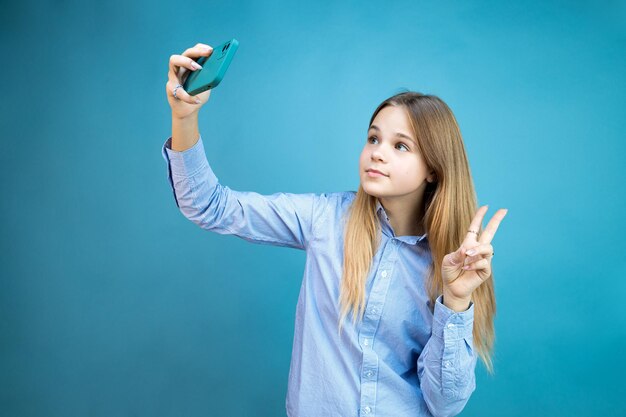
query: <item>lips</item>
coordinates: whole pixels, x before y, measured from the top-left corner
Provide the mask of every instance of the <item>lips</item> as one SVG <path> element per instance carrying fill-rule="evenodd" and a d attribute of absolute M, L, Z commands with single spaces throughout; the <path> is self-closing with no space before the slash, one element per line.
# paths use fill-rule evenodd
<path fill-rule="evenodd" d="M 379 174 L 384 176 L 388 176 L 387 175 L 375 169 L 367 169 L 366 172 L 378 173 Z"/>

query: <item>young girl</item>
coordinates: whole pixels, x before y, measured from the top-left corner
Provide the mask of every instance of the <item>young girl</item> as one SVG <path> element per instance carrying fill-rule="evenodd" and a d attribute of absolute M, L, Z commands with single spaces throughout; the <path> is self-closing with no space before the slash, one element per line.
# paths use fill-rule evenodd
<path fill-rule="evenodd" d="M 454 416 L 462 410 L 475 388 L 475 365 L 478 354 L 491 373 L 491 352 L 493 348 L 495 303 L 491 266 L 493 251 L 491 241 L 507 210 L 499 209 L 484 230 L 480 229 L 488 206 L 477 208 L 476 198 L 462 138 L 454 116 L 446 104 L 437 97 L 413 92 L 400 93 L 382 102 L 373 113 L 359 163 L 360 186 L 357 192 L 261 195 L 253 192 L 235 191 L 219 183 L 207 161 L 198 127 L 198 111 L 210 97 L 210 90 L 191 98 L 181 86 L 189 72 L 199 68 L 194 59 L 211 54 L 211 47 L 200 43 L 181 54 L 171 56 L 166 91 L 172 114 L 173 133 L 162 148 L 176 202 L 182 213 L 202 228 L 222 234 L 231 234 L 255 243 L 306 249 L 307 257 L 297 308 L 286 407 L 289 417 L 360 416 Z"/>

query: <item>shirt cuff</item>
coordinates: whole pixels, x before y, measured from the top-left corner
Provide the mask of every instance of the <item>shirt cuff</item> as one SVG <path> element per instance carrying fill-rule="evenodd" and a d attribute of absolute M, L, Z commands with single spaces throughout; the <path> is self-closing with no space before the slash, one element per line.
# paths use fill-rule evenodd
<path fill-rule="evenodd" d="M 435 306 L 432 330 L 432 334 L 442 339 L 449 340 L 460 340 L 464 338 L 468 340 L 472 340 L 474 313 L 474 303 L 470 300 L 470 307 L 466 310 L 458 313 L 442 304 L 443 296 L 441 295 L 436 299 Z"/>
<path fill-rule="evenodd" d="M 171 136 L 166 140 L 163 146 L 162 151 L 163 158 L 167 161 L 170 167 L 172 176 L 179 177 L 190 177 L 197 173 L 200 170 L 206 167 L 208 164 L 201 135 L 198 140 L 191 148 L 181 151 L 175 151 L 171 149 Z"/>

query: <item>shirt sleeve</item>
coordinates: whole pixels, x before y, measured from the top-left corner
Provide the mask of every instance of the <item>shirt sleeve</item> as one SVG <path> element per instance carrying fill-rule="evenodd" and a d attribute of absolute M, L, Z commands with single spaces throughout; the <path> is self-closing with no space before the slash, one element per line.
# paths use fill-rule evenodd
<path fill-rule="evenodd" d="M 162 154 L 168 165 L 168 179 L 173 191 L 176 204 L 185 217 L 204 229 L 222 234 L 231 234 L 254 243 L 305 249 L 312 238 L 317 211 L 322 209 L 326 195 L 310 193 L 304 194 L 280 193 L 265 195 L 248 191 L 236 191 L 219 183 L 207 160 L 201 136 L 193 147 L 181 152 L 171 150 L 171 136 L 163 145 Z"/>
<path fill-rule="evenodd" d="M 441 295 L 436 299 L 431 336 L 418 359 L 417 364 L 420 387 L 425 401 L 434 417 L 454 416 L 461 412 L 475 389 L 475 368 L 477 356 L 474 350 L 473 334 L 474 305 L 472 301 L 469 308 L 462 312 L 456 312 L 446 307 L 442 302 L 443 297 Z"/>

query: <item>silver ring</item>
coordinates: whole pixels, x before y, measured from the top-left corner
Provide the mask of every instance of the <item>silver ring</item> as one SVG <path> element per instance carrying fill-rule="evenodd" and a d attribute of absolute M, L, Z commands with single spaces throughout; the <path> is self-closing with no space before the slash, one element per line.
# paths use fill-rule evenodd
<path fill-rule="evenodd" d="M 173 90 L 173 97 L 178 100 L 180 100 L 177 96 L 177 91 L 175 91 L 179 88 L 183 87 L 182 85 L 178 84 Z"/>
<path fill-rule="evenodd" d="M 478 235 L 478 232 L 472 230 L 468 230 L 468 233 L 476 233 L 474 234 Z"/>

